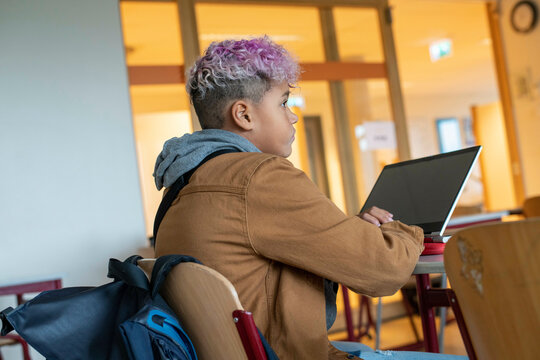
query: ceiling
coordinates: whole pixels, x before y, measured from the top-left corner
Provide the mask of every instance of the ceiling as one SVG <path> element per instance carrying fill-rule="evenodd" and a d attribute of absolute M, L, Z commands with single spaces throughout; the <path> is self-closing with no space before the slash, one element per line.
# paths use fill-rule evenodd
<path fill-rule="evenodd" d="M 481 1 L 471 0 L 452 1 L 448 0 L 392 0 L 394 38 L 403 90 L 406 95 L 437 94 L 443 95 L 483 93 L 497 97 L 496 80 L 485 3 Z M 205 48 L 210 42 L 232 37 L 242 37 L 267 34 L 297 55 L 301 62 L 320 62 L 324 60 L 324 53 L 317 9 L 309 7 L 251 5 L 196 4 L 196 11 L 201 50 Z M 121 10 L 128 65 L 167 65 L 183 63 L 176 2 L 134 2 L 122 1 Z M 334 13 L 340 56 L 344 59 L 373 62 L 383 62 L 382 48 L 376 13 L 373 9 L 351 8 L 335 8 Z M 451 39 L 453 46 L 451 56 L 432 63 L 429 54 L 429 44 L 443 38 Z"/>

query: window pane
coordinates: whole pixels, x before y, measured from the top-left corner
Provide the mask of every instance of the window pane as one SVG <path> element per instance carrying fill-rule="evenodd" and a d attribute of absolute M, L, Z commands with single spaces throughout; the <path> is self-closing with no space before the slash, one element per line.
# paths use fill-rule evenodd
<path fill-rule="evenodd" d="M 126 50 L 126 60 L 128 65 L 164 65 L 183 64 L 183 53 L 181 47 L 181 42 L 177 4 L 174 2 L 167 3 L 151 2 L 132 2 L 120 1 L 120 7 L 124 38 L 124 43 Z"/>
<path fill-rule="evenodd" d="M 457 118 L 449 118 L 445 119 L 440 119 L 436 120 L 437 131 L 438 135 L 440 152 L 443 153 L 458 150 L 462 148 L 461 130 L 459 122 Z"/>
<path fill-rule="evenodd" d="M 242 5 L 196 4 L 196 12 L 198 20 L 199 41 L 202 52 L 213 41 L 256 37 L 266 34 L 297 56 L 300 62 L 324 62 L 324 53 L 318 9 L 313 7 Z M 328 193 L 330 197 L 340 208 L 344 209 L 344 199 L 340 165 L 335 134 L 335 129 L 328 83 L 324 81 L 300 82 L 298 88 L 292 92 L 291 102 L 292 110 L 298 114 L 300 119 L 297 125 L 297 139 L 293 144 L 293 152 L 289 159 L 296 166 L 303 170 L 317 182 L 323 192 Z M 312 134 L 314 129 L 319 129 L 320 136 L 316 142 Z M 324 150 L 314 154 L 320 147 L 322 141 Z M 241 21 L 230 21 L 230 19 L 241 19 Z M 306 128 L 306 120 L 310 126 Z"/>
<path fill-rule="evenodd" d="M 166 85 L 142 85 L 130 86 L 130 90 L 132 105 L 132 110 L 135 115 L 139 114 L 152 113 L 166 111 L 166 112 L 171 111 L 189 110 L 189 101 L 184 84 L 168 84 Z"/>
<path fill-rule="evenodd" d="M 311 119 L 319 119 L 322 135 L 322 139 L 311 139 L 312 142 L 319 141 L 323 141 L 324 154 L 327 176 L 327 183 L 329 192 L 329 196 L 336 205 L 344 211 L 345 205 L 341 173 L 341 167 L 336 137 L 336 131 L 332 109 L 330 91 L 328 82 L 324 81 L 310 81 L 308 82 L 300 82 L 298 89 L 293 92 L 293 96 L 299 96 L 304 99 L 305 107 L 300 110 L 305 121 Z M 308 152 L 307 156 L 316 158 L 317 154 L 309 153 L 309 151 L 317 151 L 317 147 L 303 149 L 299 149 L 300 143 L 295 141 L 293 150 L 292 159 L 296 166 L 300 167 L 298 162 L 294 162 L 298 152 L 303 151 Z M 307 174 L 315 173 L 317 169 L 303 169 Z M 318 184 L 323 192 L 324 192 L 324 187 Z M 299 124 L 297 127 L 302 125 L 306 124 Z"/>
<path fill-rule="evenodd" d="M 131 85 L 130 90 L 137 157 L 146 225 L 146 231 L 148 236 L 152 235 L 154 217 L 162 197 L 162 193 L 157 191 L 152 174 L 154 169 L 155 161 L 165 141 L 174 136 L 179 136 L 192 131 L 188 100 L 183 83 L 168 85 Z M 128 66 L 147 65 L 182 65 L 183 61 L 177 4 L 173 2 L 169 3 L 151 2 L 129 2 L 121 1 L 120 6 L 126 52 L 126 61 Z"/>
<path fill-rule="evenodd" d="M 196 10 L 201 52 L 213 41 L 219 41 L 227 39 L 236 39 L 247 38 L 267 34 L 275 41 L 285 47 L 299 57 L 301 62 L 324 62 L 324 53 L 318 11 L 315 7 L 270 6 L 260 5 L 236 5 L 196 4 Z"/>
<path fill-rule="evenodd" d="M 407 118 L 412 156 L 417 157 L 431 155 L 439 151 L 436 129 L 433 123 L 434 119 L 452 117 L 460 119 L 471 117 L 470 108 L 474 105 L 491 103 L 498 100 L 498 94 L 492 49 L 485 2 L 437 2 L 422 0 L 392 0 L 396 49 Z M 431 60 L 429 51 L 430 45 L 443 39 L 449 39 L 452 43 L 452 51 L 450 55 L 435 61 Z"/>
<path fill-rule="evenodd" d="M 344 82 L 346 95 L 347 109 L 354 148 L 352 149 L 355 161 L 354 165 L 356 172 L 360 200 L 360 204 L 364 203 L 382 168 L 386 165 L 397 161 L 398 157 L 396 145 L 395 130 L 389 99 L 387 82 L 384 78 L 380 80 L 349 80 Z"/>
<path fill-rule="evenodd" d="M 134 115 L 134 128 L 138 163 L 146 226 L 147 235 L 152 236 L 154 218 L 162 198 L 162 191 L 158 191 L 155 186 L 153 175 L 155 163 L 158 155 L 162 150 L 164 142 L 173 137 L 178 137 L 184 134 L 192 131 L 191 126 L 190 115 L 188 111 L 173 111 L 169 112 L 151 113 L 146 114 Z"/>
<path fill-rule="evenodd" d="M 457 118 L 460 122 L 471 117 L 471 106 L 495 103 L 498 99 L 498 93 L 495 68 L 486 8 L 486 3 L 479 1 L 448 1 L 436 2 L 424 0 L 392 0 L 396 49 L 405 105 L 412 157 L 420 157 L 434 154 L 439 151 L 437 128 L 434 124 L 434 119 L 447 118 Z M 473 173 L 460 199 L 458 207 L 464 204 L 482 206 L 483 193 L 480 176 Z M 437 60 L 430 58 L 430 45 L 444 40 L 452 42 L 452 49 L 448 55 Z M 457 208 L 454 214 L 460 214 Z M 512 192 L 510 186 L 508 192 Z"/>
<path fill-rule="evenodd" d="M 357 8 L 349 8 L 337 7 L 333 10 L 340 57 L 342 61 L 377 62 L 384 62 L 384 56 L 377 12 L 377 9 Z"/>

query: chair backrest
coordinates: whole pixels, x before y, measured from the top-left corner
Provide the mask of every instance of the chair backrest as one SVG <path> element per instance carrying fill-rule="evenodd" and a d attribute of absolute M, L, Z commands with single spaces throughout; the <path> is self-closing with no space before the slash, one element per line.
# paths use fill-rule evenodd
<path fill-rule="evenodd" d="M 528 218 L 533 217 L 540 217 L 540 196 L 536 196 L 534 197 L 527 198 L 524 202 L 523 207 L 523 215 Z"/>
<path fill-rule="evenodd" d="M 537 344 L 540 332 L 540 219 L 530 219 L 525 221 L 508 222 L 472 227 L 457 232 L 447 243 L 444 254 L 444 261 L 449 280 L 458 300 L 476 353 L 479 359 L 538 359 Z"/>
<path fill-rule="evenodd" d="M 216 271 L 206 266 L 194 263 L 181 263 L 172 269 L 162 287 L 160 293 L 175 312 L 180 322 L 193 343 L 199 359 L 203 360 L 210 359 L 222 360 L 235 359 L 266 359 L 264 352 L 250 313 L 242 312 L 248 315 L 253 327 L 240 337 L 239 330 L 235 322 L 242 321 L 246 319 L 233 319 L 233 312 L 243 309 L 234 286 L 222 275 Z M 151 274 L 155 259 L 145 259 L 138 262 L 147 275 Z M 258 342 L 254 346 L 253 342 Z"/>

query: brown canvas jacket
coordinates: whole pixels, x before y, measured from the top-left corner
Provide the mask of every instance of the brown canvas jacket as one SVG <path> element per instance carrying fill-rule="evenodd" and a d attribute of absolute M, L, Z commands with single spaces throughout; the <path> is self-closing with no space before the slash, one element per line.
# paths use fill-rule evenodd
<path fill-rule="evenodd" d="M 420 228 L 407 226 L 396 221 L 378 227 L 355 216 L 347 216 L 319 191 L 303 172 L 297 169 L 286 159 L 273 155 L 257 153 L 233 153 L 219 156 L 202 165 L 194 174 L 166 214 L 159 230 L 156 245 L 156 256 L 168 254 L 185 254 L 193 256 L 222 274 L 233 283 L 245 308 L 253 313 L 255 322 L 281 359 L 308 359 L 312 360 L 347 359 L 346 354 L 331 347 L 327 339 L 323 278 L 343 284 L 357 292 L 371 296 L 392 295 L 408 280 L 423 248 L 423 233 Z"/>

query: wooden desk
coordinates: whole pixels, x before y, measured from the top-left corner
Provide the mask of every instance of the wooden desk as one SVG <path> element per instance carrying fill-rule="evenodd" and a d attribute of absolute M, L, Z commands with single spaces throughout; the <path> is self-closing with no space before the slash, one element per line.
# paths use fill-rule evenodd
<path fill-rule="evenodd" d="M 459 230 L 465 227 L 492 222 L 500 222 L 502 218 L 511 214 L 511 211 L 507 210 L 492 212 L 469 215 L 457 217 L 450 219 L 448 223 L 446 228 L 445 235 L 454 233 Z"/>
<path fill-rule="evenodd" d="M 445 273 L 443 254 L 437 255 L 421 255 L 418 262 L 413 271 L 413 275 L 425 274 L 440 273 Z"/>

